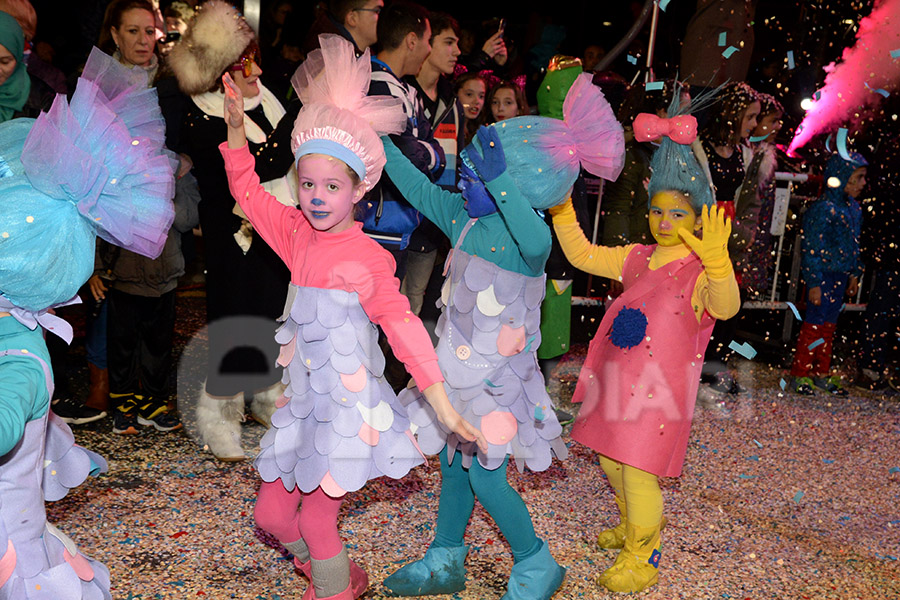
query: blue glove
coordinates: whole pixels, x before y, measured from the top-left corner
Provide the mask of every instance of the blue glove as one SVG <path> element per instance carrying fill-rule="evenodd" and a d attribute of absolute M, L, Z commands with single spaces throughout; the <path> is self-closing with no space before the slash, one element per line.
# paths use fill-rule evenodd
<path fill-rule="evenodd" d="M 494 200 L 479 177 L 467 164 L 462 163 L 460 169 L 460 178 L 458 186 L 465 201 L 465 208 L 470 218 L 479 218 L 493 213 L 497 211 L 497 207 Z"/>
<path fill-rule="evenodd" d="M 471 144 L 464 150 L 467 159 L 471 162 L 483 182 L 490 182 L 500 176 L 507 169 L 505 158 L 497 130 L 493 127 L 481 126 L 477 132 L 483 155 Z"/>

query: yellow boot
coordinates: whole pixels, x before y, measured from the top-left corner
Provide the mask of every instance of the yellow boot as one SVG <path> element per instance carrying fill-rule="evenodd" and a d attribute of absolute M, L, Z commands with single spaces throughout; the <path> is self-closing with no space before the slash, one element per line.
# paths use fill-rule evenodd
<path fill-rule="evenodd" d="M 598 547 L 608 549 L 623 549 L 625 540 L 626 506 L 623 495 L 617 491 L 615 495 L 615 500 L 619 510 L 620 520 L 619 524 L 612 528 L 601 531 L 598 537 Z"/>
<path fill-rule="evenodd" d="M 626 593 L 638 592 L 657 583 L 658 579 L 658 566 L 661 555 L 660 550 L 660 526 L 652 527 L 640 527 L 626 522 L 624 546 L 613 566 L 608 569 L 598 577 L 597 583 L 610 591 Z"/>

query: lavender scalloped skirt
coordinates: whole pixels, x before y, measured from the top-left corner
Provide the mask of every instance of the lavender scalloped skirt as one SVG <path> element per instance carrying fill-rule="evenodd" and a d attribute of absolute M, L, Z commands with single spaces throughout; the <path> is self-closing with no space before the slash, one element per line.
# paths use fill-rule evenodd
<path fill-rule="evenodd" d="M 490 447 L 485 455 L 474 444 L 461 439 L 438 422 L 433 411 L 416 388 L 401 391 L 400 401 L 405 406 L 421 449 L 427 454 L 437 454 L 446 445 L 450 451 L 461 450 L 464 467 L 469 468 L 475 455 L 485 469 L 497 469 L 508 455 L 512 455 L 519 470 L 543 471 L 549 467 L 554 455 L 561 460 L 567 456 L 567 449 L 560 436 L 562 432 L 537 363 L 536 352 L 540 342 L 540 308 L 545 292 L 545 277 L 531 277 L 505 270 L 494 264 L 456 249 L 453 253 L 450 276 L 444 285 L 441 302 L 445 307 L 435 329 L 439 339 L 436 350 L 449 398 L 454 407 L 464 418 L 483 432 Z"/>
<path fill-rule="evenodd" d="M 360 305 L 357 294 L 340 290 L 291 286 L 288 297 L 289 310 L 275 338 L 282 347 L 278 362 L 284 367 L 283 383 L 287 384 L 284 396 L 277 401 L 271 428 L 261 440 L 261 451 L 254 464 L 265 482 L 280 479 L 287 490 L 299 489 L 308 493 L 320 486 L 330 496 L 337 497 L 363 487 L 367 481 L 385 475 L 398 480 L 425 460 L 412 435 L 406 411 L 383 376 L 385 361 L 378 344 L 377 330 Z"/>
<path fill-rule="evenodd" d="M 83 555 L 70 538 L 47 521 L 43 500 L 57 500 L 65 496 L 69 489 L 79 485 L 89 475 L 106 470 L 106 463 L 97 455 L 75 445 L 71 430 L 51 412 L 26 424 L 24 436 L 20 443 L 0 461 L 0 600 L 23 600 L 51 598 L 55 600 L 110 600 L 110 573 L 104 565 Z"/>

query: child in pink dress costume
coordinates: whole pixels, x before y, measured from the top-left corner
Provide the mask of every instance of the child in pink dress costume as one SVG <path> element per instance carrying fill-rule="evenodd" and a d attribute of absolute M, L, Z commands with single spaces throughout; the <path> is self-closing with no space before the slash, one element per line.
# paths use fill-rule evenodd
<path fill-rule="evenodd" d="M 337 530 L 338 513 L 344 494 L 361 489 L 368 480 L 384 475 L 399 479 L 424 460 L 410 432 L 407 413 L 383 378 L 384 358 L 379 350 L 375 323 L 383 328 L 397 357 L 402 360 L 442 420 L 463 438 L 484 444 L 483 438 L 450 405 L 429 336 L 400 291 L 392 257 L 364 233 L 353 217 L 354 206 L 379 179 L 386 159 L 378 134 L 400 133 L 406 120 L 398 99 L 366 96 L 371 68 L 368 51 L 356 59 L 352 45 L 338 36 L 320 36 L 321 48 L 310 55 L 291 80 L 304 106 L 295 123 L 291 146 L 297 162 L 300 210 L 284 206 L 261 187 L 243 131 L 242 98 L 228 75 L 223 78 L 226 89 L 225 118 L 228 124 L 228 141 L 220 146 L 232 193 L 257 231 L 291 269 L 291 284 L 286 311 L 276 338 L 283 347 L 278 363 L 284 367 L 285 396 L 279 400 L 256 464 L 263 481 L 254 513 L 258 525 L 276 536 L 294 554 L 297 566 L 313 581 L 303 598 L 345 600 L 360 597 L 367 586 L 367 574 L 348 559 Z"/>
<path fill-rule="evenodd" d="M 593 274 L 623 281 L 624 291 L 607 311 L 593 339 L 572 400 L 583 404 L 571 434 L 573 439 L 594 449 L 614 491 L 621 518 L 620 525 L 600 534 L 601 547 L 623 548 L 612 567 L 599 576 L 598 583 L 613 592 L 635 592 L 657 583 L 663 501 L 657 477 L 679 477 L 687 446 L 703 357 L 716 318 L 729 319 L 739 309 L 739 292 L 726 247 L 732 224 L 715 204 L 708 179 L 688 146 L 696 136 L 696 119 L 679 112 L 680 96 L 677 92 L 667 120 L 646 113 L 635 119 L 634 132 L 638 141 L 649 141 L 665 135 L 652 160 L 653 173 L 649 185 L 649 225 L 657 245 L 613 247 L 591 246 L 579 228 L 571 202 L 550 210 L 561 245 L 572 265 Z M 694 235 L 702 227 L 702 241 Z"/>

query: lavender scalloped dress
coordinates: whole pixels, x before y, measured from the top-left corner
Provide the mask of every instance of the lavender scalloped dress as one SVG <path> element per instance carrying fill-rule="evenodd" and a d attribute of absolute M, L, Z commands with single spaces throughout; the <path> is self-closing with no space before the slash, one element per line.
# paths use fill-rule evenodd
<path fill-rule="evenodd" d="M 42 417 L 26 423 L 23 437 L 12 451 L 0 458 L 0 600 L 111 600 L 109 571 L 104 565 L 81 554 L 73 541 L 46 520 L 44 502 L 62 499 L 70 489 L 81 484 L 88 475 L 106 470 L 106 462 L 98 455 L 76 445 L 71 431 L 65 423 L 48 411 Z M 41 361 L 51 390 L 49 367 Z"/>
<path fill-rule="evenodd" d="M 436 351 L 450 401 L 463 418 L 482 431 L 490 447 L 485 456 L 474 443 L 462 440 L 438 421 L 433 410 L 415 387 L 402 391 L 399 397 L 412 422 L 419 445 L 426 454 L 438 454 L 446 444 L 452 456 L 457 448 L 462 454 L 463 466 L 469 468 L 476 453 L 481 466 L 490 470 L 498 468 L 508 455 L 512 455 L 519 470 L 541 471 L 549 468 L 553 455 L 562 460 L 567 456 L 567 448 L 560 436 L 562 432 L 537 363 L 536 351 L 540 343 L 540 308 L 545 292 L 545 276 L 533 277 L 509 271 L 479 257 L 470 255 L 457 248 L 453 251 L 449 278 L 445 281 L 441 301 L 444 307 L 436 329 L 439 340 Z"/>
<path fill-rule="evenodd" d="M 288 310 L 276 335 L 281 351 L 278 362 L 284 369 L 282 382 L 287 384 L 284 396 L 277 401 L 271 428 L 261 440 L 261 451 L 254 464 L 265 482 L 280 479 L 288 492 L 297 487 L 303 492 L 310 493 L 320 486 L 329 496 L 336 497 L 363 487 L 367 481 L 385 475 L 398 480 L 425 460 L 412 435 L 406 411 L 383 376 L 385 360 L 378 344 L 377 330 L 363 309 L 355 292 L 291 285 L 288 296 Z"/>

